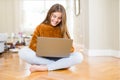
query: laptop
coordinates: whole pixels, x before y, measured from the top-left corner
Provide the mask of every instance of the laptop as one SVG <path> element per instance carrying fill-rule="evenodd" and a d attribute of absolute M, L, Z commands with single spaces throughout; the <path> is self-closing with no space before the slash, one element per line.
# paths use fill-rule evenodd
<path fill-rule="evenodd" d="M 37 40 L 36 54 L 37 56 L 46 57 L 68 57 L 69 56 L 71 52 L 70 51 L 72 47 L 72 44 L 73 40 L 71 39 L 60 38 L 56 38 L 42 37 L 38 37 Z"/>

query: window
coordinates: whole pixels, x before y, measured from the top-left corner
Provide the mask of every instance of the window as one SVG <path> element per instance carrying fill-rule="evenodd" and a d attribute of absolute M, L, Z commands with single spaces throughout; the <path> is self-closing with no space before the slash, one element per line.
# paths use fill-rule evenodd
<path fill-rule="evenodd" d="M 23 23 L 24 21 L 22 28 L 22 32 L 33 32 L 33 31 L 37 25 L 41 23 L 43 21 L 47 14 L 48 9 L 53 5 L 53 4 L 58 3 L 62 4 L 66 9 L 67 5 L 66 7 L 66 1 L 64 0 L 23 0 Z"/>

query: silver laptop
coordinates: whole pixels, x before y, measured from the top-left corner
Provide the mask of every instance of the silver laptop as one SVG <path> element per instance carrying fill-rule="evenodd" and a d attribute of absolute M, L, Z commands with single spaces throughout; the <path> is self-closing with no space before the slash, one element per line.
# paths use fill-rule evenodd
<path fill-rule="evenodd" d="M 36 54 L 37 56 L 46 57 L 66 57 L 70 55 L 70 49 L 72 48 L 72 44 L 73 40 L 72 39 L 58 38 L 54 38 L 42 37 L 38 37 L 37 39 L 37 43 Z"/>

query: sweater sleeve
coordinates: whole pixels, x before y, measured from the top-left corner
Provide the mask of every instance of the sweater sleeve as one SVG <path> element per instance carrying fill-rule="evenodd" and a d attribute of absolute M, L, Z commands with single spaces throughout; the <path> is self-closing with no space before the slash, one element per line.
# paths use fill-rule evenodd
<path fill-rule="evenodd" d="M 66 38 L 70 39 L 70 35 L 67 31 L 64 35 L 64 38 Z M 72 46 L 70 50 L 72 52 L 74 52 L 74 47 Z"/>
<path fill-rule="evenodd" d="M 69 50 L 72 52 L 74 52 L 74 47 L 72 46 L 73 47 Z"/>
<path fill-rule="evenodd" d="M 40 37 L 40 32 L 41 30 L 40 25 L 38 25 L 35 30 L 32 36 L 32 37 L 29 47 L 30 48 L 35 51 L 36 51 L 37 38 L 39 35 Z"/>

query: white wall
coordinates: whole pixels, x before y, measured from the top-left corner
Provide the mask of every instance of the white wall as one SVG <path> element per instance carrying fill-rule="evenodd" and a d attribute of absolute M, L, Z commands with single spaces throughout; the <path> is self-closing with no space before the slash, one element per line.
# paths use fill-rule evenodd
<path fill-rule="evenodd" d="M 112 1 L 114 0 L 90 0 L 89 3 L 89 29 L 90 33 L 89 36 L 90 36 L 90 49 L 112 49 L 114 47 L 113 43 L 114 39 L 113 41 L 114 37 L 113 37 L 114 35 L 114 26 L 113 28 L 114 24 L 114 16 L 113 7 L 115 7 L 111 4 L 113 3 Z M 91 45 L 91 44 L 95 44 L 93 45 Z"/>
<path fill-rule="evenodd" d="M 118 28 L 119 32 L 119 40 L 118 38 L 119 42 L 119 51 L 120 49 L 120 0 L 119 1 L 119 30 Z"/>
<path fill-rule="evenodd" d="M 119 0 L 90 0 L 88 1 L 89 5 L 89 24 L 88 22 L 89 26 L 89 32 L 86 32 L 86 34 L 90 35 L 88 36 L 89 40 L 87 43 L 88 43 L 87 48 L 86 48 L 88 52 L 87 53 L 88 55 L 93 56 L 99 56 L 97 55 L 106 56 L 111 56 L 111 55 L 115 56 L 119 54 L 119 16 L 118 18 L 119 14 Z"/>
<path fill-rule="evenodd" d="M 80 0 L 80 15 L 76 16 L 75 14 L 74 17 L 74 30 L 73 31 L 74 35 L 75 43 L 79 45 L 77 46 L 80 46 L 80 48 L 84 48 L 85 45 L 87 48 L 88 44 L 88 34 L 85 33 L 88 33 L 88 24 L 89 26 L 88 21 L 88 0 Z"/>

